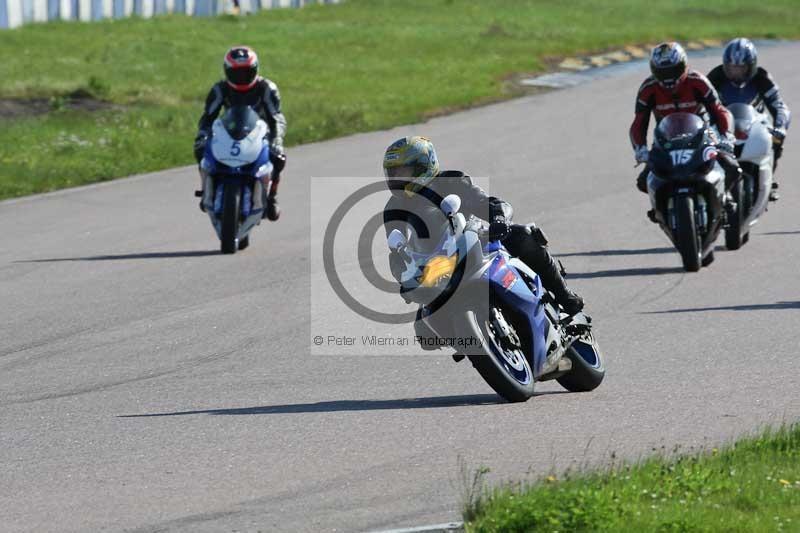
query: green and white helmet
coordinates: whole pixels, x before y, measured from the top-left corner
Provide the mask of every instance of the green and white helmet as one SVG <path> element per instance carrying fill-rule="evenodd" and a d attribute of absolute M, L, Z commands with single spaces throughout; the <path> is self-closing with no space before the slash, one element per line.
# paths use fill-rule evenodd
<path fill-rule="evenodd" d="M 419 136 L 412 136 L 399 139 L 390 145 L 385 152 L 383 160 L 384 174 L 387 180 L 409 180 L 404 189 L 406 195 L 411 196 L 427 186 L 439 173 L 439 163 L 434 146 L 427 138 Z M 392 190 L 392 194 L 399 194 L 398 190 Z"/>

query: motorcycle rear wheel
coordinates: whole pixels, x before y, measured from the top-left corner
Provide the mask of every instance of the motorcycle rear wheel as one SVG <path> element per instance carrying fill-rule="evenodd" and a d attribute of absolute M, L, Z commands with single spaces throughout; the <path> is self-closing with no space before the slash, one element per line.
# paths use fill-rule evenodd
<path fill-rule="evenodd" d="M 587 332 L 568 349 L 564 356 L 569 358 L 572 363 L 572 369 L 566 374 L 556 379 L 567 390 L 573 392 L 585 392 L 593 390 L 601 384 L 605 375 L 604 359 L 598 345 L 591 332 Z"/>

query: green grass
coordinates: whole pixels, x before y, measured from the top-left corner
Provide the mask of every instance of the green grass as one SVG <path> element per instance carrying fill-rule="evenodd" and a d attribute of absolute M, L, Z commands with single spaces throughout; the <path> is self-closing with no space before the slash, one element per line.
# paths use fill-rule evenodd
<path fill-rule="evenodd" d="M 755 532 L 800 531 L 800 424 L 739 441 L 727 448 L 674 458 L 656 457 L 637 464 L 610 467 L 602 471 L 567 475 L 562 480 L 551 476 L 529 487 L 513 489 L 504 488 L 472 497 L 465 510 L 466 532 L 592 531 L 703 532 Z"/>
<path fill-rule="evenodd" d="M 82 23 L 32 25 L 0 33 L 0 98 L 52 98 L 53 111 L 43 116 L 0 120 L 0 199 L 194 162 L 190 148 L 205 95 L 221 73 L 221 58 L 228 46 L 242 42 L 255 47 L 262 57 L 263 72 L 280 84 L 289 125 L 287 144 L 297 144 L 418 121 L 434 113 L 514 96 L 505 81 L 510 73 L 543 71 L 548 58 L 605 49 L 627 43 L 647 43 L 667 39 L 729 37 L 743 33 L 753 37 L 797 37 L 800 32 L 800 14 L 795 0 L 686 0 L 678 2 L 649 2 L 642 0 L 470 0 L 346 0 L 344 4 L 262 12 L 253 16 L 195 19 L 181 16 Z M 89 113 L 63 109 L 63 97 L 77 89 L 118 105 L 116 110 Z"/>

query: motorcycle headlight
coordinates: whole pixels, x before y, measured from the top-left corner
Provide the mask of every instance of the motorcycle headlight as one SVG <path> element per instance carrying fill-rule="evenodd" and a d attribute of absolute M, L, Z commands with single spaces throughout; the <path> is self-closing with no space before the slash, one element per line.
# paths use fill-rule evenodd
<path fill-rule="evenodd" d="M 447 256 L 439 255 L 431 257 L 425 264 L 421 278 L 419 280 L 422 287 L 435 287 L 441 280 L 450 278 L 454 273 L 458 257 L 457 253 L 451 256 Z"/>

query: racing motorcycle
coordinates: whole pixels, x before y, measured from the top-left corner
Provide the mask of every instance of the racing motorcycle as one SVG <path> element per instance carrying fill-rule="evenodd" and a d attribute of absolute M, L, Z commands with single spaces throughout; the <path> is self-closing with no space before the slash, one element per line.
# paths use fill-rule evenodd
<path fill-rule="evenodd" d="M 604 360 L 594 336 L 590 317 L 581 312 L 571 317 L 561 310 L 551 293 L 544 290 L 539 276 L 520 260 L 510 256 L 500 242 L 486 239 L 488 232 L 484 223 L 473 217 L 468 222 L 460 211 L 461 199 L 456 194 L 444 197 L 439 207 L 447 220 L 442 224 L 441 239 L 430 239 L 435 245 L 431 247 L 419 246 L 395 228 L 388 237 L 389 248 L 399 254 L 405 268 L 400 275 L 401 293 L 405 300 L 421 305 L 417 314 L 422 330 L 427 332 L 426 342 L 456 348 L 456 361 L 467 357 L 486 382 L 503 398 L 511 402 L 524 402 L 534 394 L 534 383 L 555 379 L 569 391 L 589 391 L 599 386 L 605 375 Z"/>
<path fill-rule="evenodd" d="M 771 122 L 767 116 L 757 112 L 753 106 L 740 102 L 727 107 L 733 116 L 736 142 L 734 152 L 742 170 L 742 178 L 730 191 L 734 201 L 740 205 L 736 215 L 731 217 L 724 233 L 727 249 L 737 249 L 749 240 L 750 227 L 758 222 L 759 217 L 767 210 L 773 175 L 773 152 Z"/>
<path fill-rule="evenodd" d="M 268 126 L 250 106 L 234 106 L 212 124 L 212 138 L 206 145 L 204 155 L 200 164 L 204 185 L 201 202 L 218 236 L 222 253 L 231 254 L 249 247 L 249 234 L 256 225 L 260 224 L 266 203 L 266 192 L 273 169 L 269 156 L 269 145 L 267 140 Z"/>
<path fill-rule="evenodd" d="M 714 244 L 723 226 L 730 217 L 736 216 L 736 203 L 726 201 L 724 171 L 716 160 L 717 152 L 714 141 L 714 133 L 698 115 L 683 112 L 670 114 L 661 121 L 655 131 L 655 139 L 651 150 L 649 163 L 651 168 L 647 181 L 648 191 L 652 209 L 649 213 L 650 218 L 660 226 L 681 255 L 683 268 L 693 273 L 714 260 L 713 250 Z"/>

